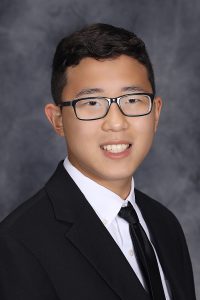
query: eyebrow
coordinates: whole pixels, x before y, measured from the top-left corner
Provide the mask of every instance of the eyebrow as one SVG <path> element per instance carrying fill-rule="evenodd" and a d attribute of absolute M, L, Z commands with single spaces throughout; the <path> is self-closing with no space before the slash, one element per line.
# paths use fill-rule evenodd
<path fill-rule="evenodd" d="M 96 93 L 100 93 L 104 92 L 104 90 L 99 88 L 87 88 L 83 89 L 75 95 L 76 98 L 80 97 L 84 95 L 90 95 Z"/>
<path fill-rule="evenodd" d="M 145 92 L 145 90 L 140 87 L 136 86 L 126 86 L 128 87 L 124 87 L 120 90 L 123 92 Z"/>
<path fill-rule="evenodd" d="M 86 95 L 89 95 L 97 93 L 101 93 L 106 92 L 103 89 L 99 88 L 87 88 L 83 89 L 75 95 L 75 99 L 76 98 Z M 141 87 L 135 86 L 126 86 L 128 87 L 123 87 L 121 90 L 121 92 L 146 92 Z"/>

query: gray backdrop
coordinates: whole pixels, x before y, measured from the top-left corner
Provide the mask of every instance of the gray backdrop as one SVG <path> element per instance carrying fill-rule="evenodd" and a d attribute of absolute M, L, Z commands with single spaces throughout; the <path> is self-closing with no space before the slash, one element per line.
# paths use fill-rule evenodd
<path fill-rule="evenodd" d="M 200 164 L 199 155 L 200 133 L 199 103 L 200 85 L 200 2 L 193 0 L 159 0 L 122 0 L 84 0 L 42 0 L 0 0 L 0 94 L 1 98 L 0 107 L 0 188 L 1 192 L 0 207 L 0 218 L 2 219 L 18 205 L 38 190 L 45 182 L 56 166 L 59 160 L 65 157 L 66 150 L 63 140 L 55 135 L 44 116 L 43 110 L 45 103 L 51 101 L 50 88 L 50 77 L 52 58 L 58 41 L 65 35 L 89 23 L 96 22 L 103 22 L 124 27 L 135 32 L 145 40 L 154 66 L 156 78 L 158 94 L 163 97 L 164 105 L 159 128 L 153 149 L 135 176 L 136 186 L 157 199 L 173 211 L 180 221 L 185 232 L 193 264 L 197 294 L 200 299 L 200 253 L 199 249 L 200 233 L 200 215 L 199 192 Z"/>

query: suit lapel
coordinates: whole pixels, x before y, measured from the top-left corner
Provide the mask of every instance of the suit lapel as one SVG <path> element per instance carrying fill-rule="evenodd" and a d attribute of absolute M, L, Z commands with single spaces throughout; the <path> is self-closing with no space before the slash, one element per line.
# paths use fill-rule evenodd
<path fill-rule="evenodd" d="M 174 251 L 174 246 L 177 242 L 174 238 L 170 233 L 172 225 L 167 228 L 166 221 L 166 216 L 163 220 L 164 215 L 162 216 L 160 212 L 164 210 L 158 209 L 159 204 L 158 203 L 142 193 L 136 190 L 135 191 L 136 201 L 141 211 L 150 232 L 151 238 L 157 253 L 163 270 L 166 278 L 167 285 L 169 289 L 169 293 L 171 293 L 171 299 L 179 299 L 184 300 L 185 296 L 183 293 L 183 289 L 180 289 L 177 278 L 180 278 L 176 272 L 177 259 L 177 255 Z"/>
<path fill-rule="evenodd" d="M 86 213 L 84 213 L 78 222 L 76 222 L 66 236 L 79 250 L 88 261 L 96 270 L 100 275 L 121 299 L 133 300 L 135 295 L 137 295 L 138 299 L 149 299 L 145 296 L 145 292 L 138 279 L 119 248 L 107 230 L 92 210 Z"/>
<path fill-rule="evenodd" d="M 82 254 L 87 261 L 91 264 L 110 287 L 121 299 L 132 300 L 137 296 L 137 299 L 144 300 L 150 299 L 118 246 L 113 239 L 92 208 L 74 182 L 64 168 L 61 161 L 55 173 L 45 187 L 52 202 L 57 220 L 74 224 L 66 231 L 66 237 Z"/>

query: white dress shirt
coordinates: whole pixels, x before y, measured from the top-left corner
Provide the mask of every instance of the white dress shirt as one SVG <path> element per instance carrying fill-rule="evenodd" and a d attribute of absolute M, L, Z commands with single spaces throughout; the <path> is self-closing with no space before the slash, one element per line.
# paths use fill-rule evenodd
<path fill-rule="evenodd" d="M 143 286 L 145 287 L 145 285 L 143 277 L 136 259 L 136 257 L 131 238 L 129 231 L 129 226 L 128 222 L 118 216 L 118 214 L 122 206 L 127 206 L 128 201 L 130 201 L 134 208 L 138 216 L 139 220 L 150 241 L 150 236 L 149 231 L 138 206 L 135 201 L 134 184 L 134 180 L 132 179 L 131 191 L 126 200 L 122 199 L 116 194 L 92 180 L 83 174 L 71 164 L 67 157 L 64 161 L 64 166 L 69 175 L 70 175 L 98 216 L 117 244 L 121 250 Z M 153 247 L 155 252 L 158 263 L 159 268 L 164 291 L 166 299 L 170 300 L 165 278 L 164 274 L 157 255 L 154 247 Z"/>

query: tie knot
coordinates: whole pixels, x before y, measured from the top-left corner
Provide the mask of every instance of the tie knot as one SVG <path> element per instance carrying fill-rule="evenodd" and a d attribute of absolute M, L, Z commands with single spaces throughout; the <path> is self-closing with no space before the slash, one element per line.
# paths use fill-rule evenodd
<path fill-rule="evenodd" d="M 128 206 L 126 207 L 122 207 L 118 214 L 121 218 L 125 219 L 129 224 L 135 224 L 139 223 L 139 220 L 137 215 L 133 207 L 130 202 L 128 202 Z"/>

